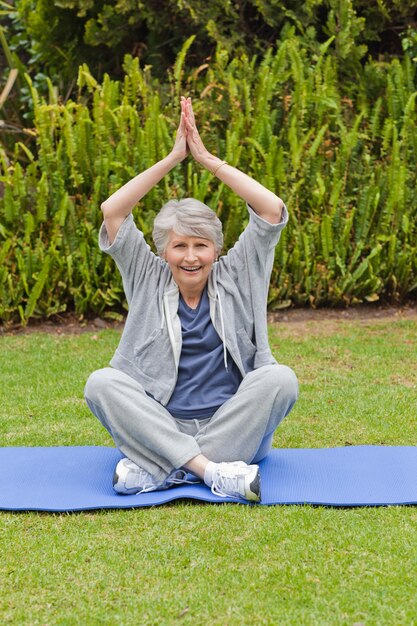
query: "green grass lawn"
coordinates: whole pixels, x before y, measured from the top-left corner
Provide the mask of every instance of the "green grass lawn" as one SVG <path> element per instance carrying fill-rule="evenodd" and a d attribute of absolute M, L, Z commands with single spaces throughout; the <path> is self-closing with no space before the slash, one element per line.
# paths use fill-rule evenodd
<path fill-rule="evenodd" d="M 304 624 L 311 625 L 381 625 L 417 624 L 417 507 L 335 509 L 305 506 L 262 507 L 228 504 L 175 503 L 157 508 L 63 514 L 0 512 L 0 623 L 22 625 L 168 624 L 219 625 Z M 417 321 L 384 321 L 281 324 L 271 327 L 270 340 L 277 359 L 293 367 L 299 377 L 301 394 L 298 403 L 275 436 L 276 447 L 325 447 L 355 444 L 417 445 Z M 91 370 L 107 365 L 119 338 L 117 331 L 106 330 L 77 336 L 41 333 L 1 337 L 0 441 L 2 446 L 113 445 L 108 435 L 84 405 L 82 388 Z"/>

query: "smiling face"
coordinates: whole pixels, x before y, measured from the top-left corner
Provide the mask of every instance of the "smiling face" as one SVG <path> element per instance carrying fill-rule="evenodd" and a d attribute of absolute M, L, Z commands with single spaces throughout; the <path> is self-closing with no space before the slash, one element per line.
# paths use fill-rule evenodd
<path fill-rule="evenodd" d="M 171 231 L 165 251 L 164 257 L 170 267 L 174 279 L 182 294 L 200 294 L 203 290 L 207 282 L 213 264 L 216 258 L 216 251 L 213 241 L 199 237 L 179 235 L 173 231 Z"/>

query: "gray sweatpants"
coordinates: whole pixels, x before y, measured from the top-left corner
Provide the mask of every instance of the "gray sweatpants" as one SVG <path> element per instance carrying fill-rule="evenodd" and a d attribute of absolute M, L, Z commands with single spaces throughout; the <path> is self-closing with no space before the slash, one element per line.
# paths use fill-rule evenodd
<path fill-rule="evenodd" d="M 275 364 L 262 367 L 247 374 L 242 381 L 236 393 L 221 406 L 212 417 L 201 420 L 175 418 L 161 405 L 147 394 L 139 383 L 121 371 L 107 367 L 93 372 L 86 383 L 85 396 L 89 408 L 107 430 L 122 453 L 162 482 L 173 469 L 181 468 L 190 460 L 201 453 L 214 462 L 243 460 L 248 463 L 257 462 L 266 456 L 271 448 L 274 431 L 293 406 L 298 396 L 298 383 L 294 372 L 287 366 Z"/>

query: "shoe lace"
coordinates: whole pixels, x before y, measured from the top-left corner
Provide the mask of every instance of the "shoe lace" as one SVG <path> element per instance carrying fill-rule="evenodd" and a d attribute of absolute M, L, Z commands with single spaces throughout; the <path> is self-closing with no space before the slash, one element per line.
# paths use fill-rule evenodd
<path fill-rule="evenodd" d="M 140 475 L 143 480 L 143 483 L 141 489 L 136 493 L 139 494 L 154 491 L 157 487 L 156 483 L 153 480 L 152 475 L 148 474 L 150 473 L 143 469 Z"/>
<path fill-rule="evenodd" d="M 148 492 L 155 491 L 156 489 L 155 484 L 153 483 L 148 483 L 150 484 L 146 484 L 137 492 L 136 496 L 137 495 Z"/>
<path fill-rule="evenodd" d="M 201 481 L 200 480 L 183 470 L 174 470 L 167 478 L 164 484 L 171 486 L 183 484 L 194 484 Z"/>
<path fill-rule="evenodd" d="M 235 472 L 229 472 L 221 468 L 219 468 L 214 471 L 213 480 L 211 488 L 212 494 L 224 497 L 240 498 L 241 496 L 238 485 L 238 474 Z"/>
<path fill-rule="evenodd" d="M 160 489 L 168 488 L 172 486 L 184 484 L 194 484 L 200 481 L 194 477 L 183 470 L 175 470 L 167 477 L 163 483 L 158 485 L 152 480 L 152 476 L 147 472 L 143 469 L 143 476 L 145 481 L 140 491 L 136 492 L 139 494 L 154 491 L 159 488 Z"/>

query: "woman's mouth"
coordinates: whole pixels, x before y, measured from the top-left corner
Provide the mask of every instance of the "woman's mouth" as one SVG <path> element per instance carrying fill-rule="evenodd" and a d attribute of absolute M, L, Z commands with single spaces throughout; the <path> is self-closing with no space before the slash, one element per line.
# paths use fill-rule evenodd
<path fill-rule="evenodd" d="M 201 269 L 203 267 L 201 266 L 194 266 L 190 267 L 186 266 L 180 266 L 180 270 L 181 269 L 189 273 L 192 273 L 197 271 Z"/>

